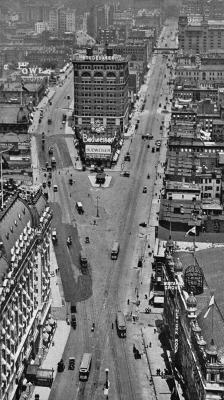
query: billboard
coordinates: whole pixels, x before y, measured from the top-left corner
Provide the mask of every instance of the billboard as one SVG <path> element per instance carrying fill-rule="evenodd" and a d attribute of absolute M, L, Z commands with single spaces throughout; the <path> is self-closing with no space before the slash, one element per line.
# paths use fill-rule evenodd
<path fill-rule="evenodd" d="M 111 154 L 111 146 L 109 145 L 91 145 L 89 144 L 85 146 L 85 149 L 86 155 L 94 155 L 98 157 L 101 156 L 110 156 Z"/>

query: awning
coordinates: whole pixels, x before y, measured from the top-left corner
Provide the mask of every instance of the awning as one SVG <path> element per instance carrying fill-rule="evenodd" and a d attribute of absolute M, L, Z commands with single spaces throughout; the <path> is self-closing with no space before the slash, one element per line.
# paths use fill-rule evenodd
<path fill-rule="evenodd" d="M 6 380 L 6 375 L 3 373 L 1 373 L 1 377 L 2 381 L 6 381 L 7 379 Z"/>
<path fill-rule="evenodd" d="M 49 325 L 46 325 L 45 328 L 47 333 L 51 333 L 52 329 L 53 328 Z"/>
<path fill-rule="evenodd" d="M 162 296 L 155 296 L 154 299 L 154 304 L 164 304 L 164 297 Z"/>
<path fill-rule="evenodd" d="M 48 319 L 48 324 L 53 325 L 55 324 L 55 322 L 53 318 L 52 317 Z"/>
<path fill-rule="evenodd" d="M 44 332 L 43 335 L 43 341 L 46 342 L 49 340 L 49 334 L 46 332 Z"/>

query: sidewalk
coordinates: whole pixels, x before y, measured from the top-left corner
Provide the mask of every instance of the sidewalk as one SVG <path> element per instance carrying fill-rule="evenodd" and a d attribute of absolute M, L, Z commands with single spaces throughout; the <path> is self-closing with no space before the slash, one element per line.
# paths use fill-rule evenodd
<path fill-rule="evenodd" d="M 50 297 L 52 301 L 51 308 L 51 316 L 56 322 L 56 327 L 53 338 L 48 348 L 45 349 L 41 348 L 35 359 L 41 361 L 40 368 L 43 369 L 48 369 L 52 370 L 53 379 L 55 378 L 57 371 L 57 364 L 63 356 L 64 349 L 66 345 L 68 337 L 70 333 L 71 326 L 66 323 L 66 309 L 62 285 L 60 277 L 60 271 L 57 262 L 52 241 L 50 241 L 50 258 L 51 292 Z M 39 394 L 41 400 L 48 400 L 50 394 L 51 388 L 38 386 L 35 387 L 27 385 L 27 389 L 21 395 L 20 399 L 24 399 L 26 394 L 26 400 L 35 400 L 35 395 Z"/>
<path fill-rule="evenodd" d="M 70 332 L 70 325 L 67 325 L 66 320 L 66 310 L 64 297 L 60 275 L 60 270 L 57 261 L 52 241 L 50 241 L 50 253 L 51 295 L 52 303 L 51 310 L 51 314 L 53 318 L 57 321 L 57 326 L 53 338 L 53 340 L 50 345 L 43 357 L 43 360 L 41 364 L 42 369 L 53 369 L 53 377 L 55 378 L 57 371 L 57 364 L 63 356 L 64 349 Z M 39 394 L 41 400 L 48 400 L 50 394 L 51 388 L 38 386 L 34 388 L 32 395 L 30 399 L 35 400 L 35 394 Z"/>

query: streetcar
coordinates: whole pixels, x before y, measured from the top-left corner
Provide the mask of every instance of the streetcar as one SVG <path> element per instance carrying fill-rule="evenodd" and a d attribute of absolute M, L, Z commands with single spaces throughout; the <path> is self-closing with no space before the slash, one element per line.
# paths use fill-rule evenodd
<path fill-rule="evenodd" d="M 79 380 L 82 381 L 87 381 L 89 376 L 91 366 L 92 358 L 92 354 L 90 353 L 84 353 L 82 359 L 81 364 L 79 370 Z"/>
<path fill-rule="evenodd" d="M 112 260 L 116 260 L 118 257 L 120 246 L 118 241 L 115 241 L 112 248 L 111 254 L 111 258 Z"/>
<path fill-rule="evenodd" d="M 123 312 L 119 311 L 117 313 L 116 320 L 117 332 L 119 337 L 122 338 L 126 338 L 126 325 L 125 318 Z"/>

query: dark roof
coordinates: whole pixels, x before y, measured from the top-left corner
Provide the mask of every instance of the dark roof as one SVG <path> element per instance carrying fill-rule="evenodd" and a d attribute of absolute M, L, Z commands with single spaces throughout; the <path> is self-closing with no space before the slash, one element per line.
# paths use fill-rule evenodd
<path fill-rule="evenodd" d="M 159 219 L 162 221 L 181 222 L 190 226 L 195 225 L 201 225 L 201 220 L 199 220 L 199 219 L 195 221 L 192 214 L 195 208 L 198 212 L 200 212 L 200 208 L 201 202 L 197 200 L 194 202 L 186 200 L 174 200 L 162 199 L 161 203 Z M 183 213 L 179 213 L 175 212 L 175 209 L 181 209 Z"/>
<path fill-rule="evenodd" d="M 3 244 L 4 251 L 7 259 L 9 262 L 11 258 L 11 249 L 15 244 L 16 240 L 17 240 L 29 221 L 31 221 L 31 228 L 33 225 L 33 220 L 31 212 L 26 202 L 19 197 L 17 197 L 10 207 L 9 205 L 8 211 L 5 214 L 3 218 L 0 219 L 0 240 Z M 0 266 L 0 272 L 1 270 L 1 264 Z"/>

